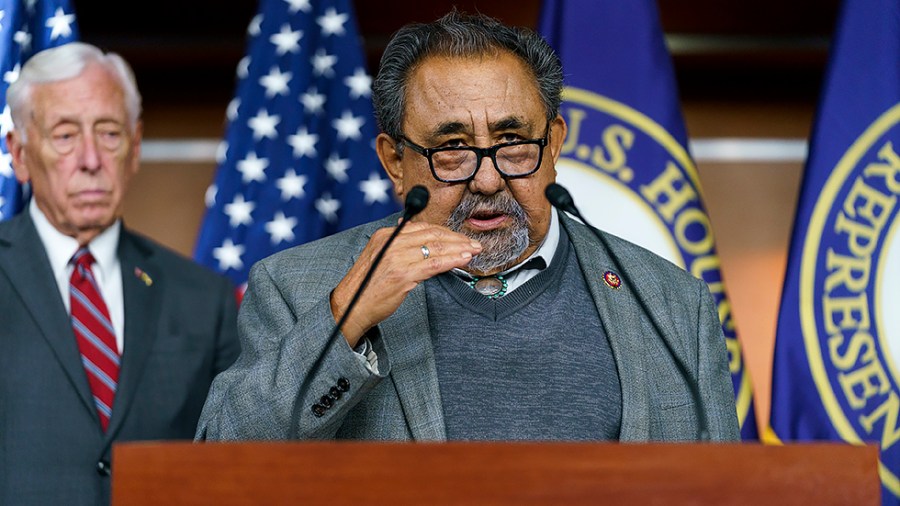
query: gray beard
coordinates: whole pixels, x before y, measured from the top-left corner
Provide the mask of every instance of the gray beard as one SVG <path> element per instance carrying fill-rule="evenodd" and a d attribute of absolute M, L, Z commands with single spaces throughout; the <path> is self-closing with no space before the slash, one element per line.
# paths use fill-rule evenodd
<path fill-rule="evenodd" d="M 460 203 L 448 219 L 446 224 L 448 228 L 480 242 L 483 248 L 481 253 L 473 257 L 468 266 L 469 270 L 477 272 L 494 272 L 509 266 L 524 253 L 529 244 L 528 217 L 519 203 L 506 191 L 490 196 L 467 192 Z M 485 211 L 498 214 L 506 214 L 514 221 L 512 226 L 488 232 L 477 232 L 462 230 L 465 220 L 476 213 Z"/>

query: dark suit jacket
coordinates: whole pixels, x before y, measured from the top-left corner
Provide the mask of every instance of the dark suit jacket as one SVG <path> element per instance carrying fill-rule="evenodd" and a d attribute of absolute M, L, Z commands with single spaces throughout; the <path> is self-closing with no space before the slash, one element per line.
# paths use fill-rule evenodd
<path fill-rule="evenodd" d="M 0 223 L 0 505 L 100 505 L 109 503 L 111 446 L 114 442 L 134 440 L 191 439 L 212 379 L 236 359 L 239 349 L 236 333 L 236 303 L 230 282 L 147 239 L 122 229 L 118 250 L 123 279 L 125 342 L 119 381 L 108 432 L 102 433 L 72 328 L 42 244 L 27 210 L 8 222 Z M 149 285 L 134 273 L 137 268 L 151 276 Z"/>

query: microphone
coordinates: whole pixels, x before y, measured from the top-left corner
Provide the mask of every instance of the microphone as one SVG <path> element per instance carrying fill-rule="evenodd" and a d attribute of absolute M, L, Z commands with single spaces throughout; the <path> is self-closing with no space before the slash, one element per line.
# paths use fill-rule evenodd
<path fill-rule="evenodd" d="M 428 191 L 424 186 L 416 185 L 407 193 L 405 200 L 405 206 L 403 218 L 405 221 L 420 213 L 427 205 L 430 196 Z"/>
<path fill-rule="evenodd" d="M 304 379 L 292 410 L 291 431 L 296 429 L 301 411 L 304 407 L 302 403 L 307 395 L 311 379 L 315 377 L 322 365 L 324 356 L 335 341 L 339 333 L 369 282 L 374 272 L 392 243 L 412 217 L 420 213 L 427 206 L 429 199 L 429 192 L 424 186 L 416 185 L 406 194 L 403 214 L 400 222 L 376 256 L 350 301 L 345 311 L 329 336 L 323 348 L 314 362 L 313 366 Z M 324 412 L 318 412 L 312 407 L 315 416 L 320 417 Z M 325 394 L 322 398 L 323 402 L 330 394 Z M 328 398 L 331 403 L 336 399 Z M 295 435 L 299 438 L 299 434 Z"/>
<path fill-rule="evenodd" d="M 698 420 L 697 437 L 698 441 L 706 441 L 710 439 L 708 427 L 708 420 L 698 386 L 693 380 L 680 356 L 676 354 L 669 342 L 665 339 L 657 321 L 651 317 L 645 301 L 639 297 L 635 297 L 661 339 L 667 351 L 672 358 L 679 373 L 684 380 L 694 403 L 694 410 Z M 556 183 L 550 183 L 545 190 L 545 194 L 549 202 L 558 209 L 572 214 L 583 222 L 595 237 L 609 253 L 615 267 L 623 278 L 625 273 L 617 258 L 613 254 L 608 242 L 605 237 L 584 218 L 575 205 L 571 194 L 562 186 Z"/>

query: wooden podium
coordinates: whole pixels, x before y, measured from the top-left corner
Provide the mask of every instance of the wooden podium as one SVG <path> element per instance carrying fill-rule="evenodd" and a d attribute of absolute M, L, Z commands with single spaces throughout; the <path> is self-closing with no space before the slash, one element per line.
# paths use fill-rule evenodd
<path fill-rule="evenodd" d="M 802 444 L 782 446 L 747 444 L 623 444 L 577 443 L 366 443 L 353 442 L 199 443 L 120 443 L 113 448 L 112 506 L 153 505 L 354 505 L 564 505 L 629 504 L 704 505 L 879 505 L 878 447 L 835 444 Z"/>

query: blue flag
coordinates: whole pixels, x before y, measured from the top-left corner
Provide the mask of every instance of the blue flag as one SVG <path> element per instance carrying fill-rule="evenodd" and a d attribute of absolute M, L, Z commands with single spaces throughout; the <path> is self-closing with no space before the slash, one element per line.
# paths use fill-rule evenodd
<path fill-rule="evenodd" d="M 11 164 L 11 159 L 6 146 L 5 137 L 12 128 L 12 121 L 6 101 L 6 89 L 17 77 L 22 64 L 32 55 L 44 49 L 64 44 L 78 39 L 78 31 L 74 12 L 68 0 L 0 0 L 0 53 L 2 57 L 0 64 L 0 108 L 3 112 L 0 116 L 0 135 L 4 139 L 0 144 L 0 220 L 9 219 L 24 207 L 25 197 L 23 189 L 17 182 Z"/>
<path fill-rule="evenodd" d="M 566 78 L 562 111 L 570 129 L 560 156 L 558 181 L 569 189 L 589 221 L 603 229 L 652 250 L 707 282 L 717 304 L 725 336 L 742 435 L 746 439 L 757 439 L 751 384 L 744 363 L 714 244 L 711 226 L 702 202 L 696 169 L 687 150 L 687 142 L 671 60 L 664 42 L 655 3 L 651 0 L 544 0 L 540 31 L 560 56 Z"/>
<path fill-rule="evenodd" d="M 227 111 L 229 122 L 214 183 L 207 193 L 207 210 L 195 249 L 195 260 L 229 276 L 239 287 L 245 283 L 251 266 L 259 260 L 274 253 L 386 215 L 400 208 L 393 197 L 392 184 L 384 175 L 372 144 L 378 132 L 371 105 L 371 81 L 366 69 L 350 0 L 262 0 L 258 13 L 250 23 L 247 55 L 238 66 L 237 92 Z"/>
<path fill-rule="evenodd" d="M 897 203 L 900 192 L 900 4 L 895 0 L 846 0 L 843 5 L 833 41 L 798 204 L 778 324 L 773 371 L 771 430 L 765 434 L 768 441 L 843 440 L 851 443 L 872 442 L 880 444 L 884 504 L 900 504 L 900 372 L 896 365 L 900 356 L 900 228 Z"/>

